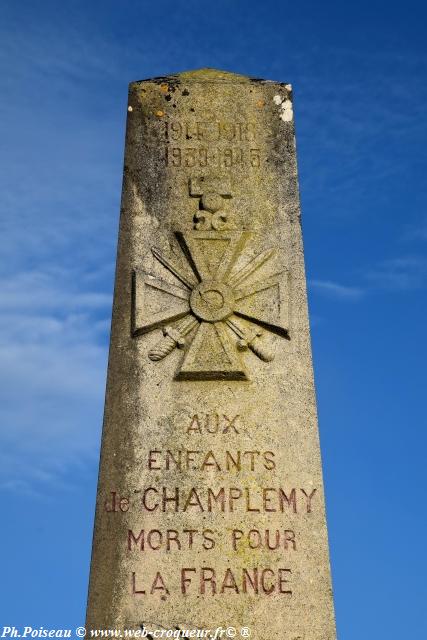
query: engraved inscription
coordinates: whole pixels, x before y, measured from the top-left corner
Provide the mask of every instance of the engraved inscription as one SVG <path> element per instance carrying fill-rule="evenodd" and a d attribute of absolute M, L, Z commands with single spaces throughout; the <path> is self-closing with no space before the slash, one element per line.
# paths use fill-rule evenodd
<path fill-rule="evenodd" d="M 203 168 L 226 170 L 233 167 L 260 168 L 266 158 L 257 143 L 257 130 L 254 122 L 242 122 L 206 120 L 192 121 L 185 121 L 171 120 L 162 122 L 159 131 L 152 135 L 153 138 L 165 143 L 164 152 L 164 159 L 166 166 L 177 168 Z"/>
<path fill-rule="evenodd" d="M 302 488 L 293 487 L 289 488 L 268 486 L 253 488 L 249 486 L 226 486 L 216 487 L 208 486 L 201 488 L 192 487 L 184 490 L 180 487 L 151 486 L 134 490 L 139 510 L 143 512 L 207 513 L 222 512 L 270 513 L 307 514 L 312 513 L 314 499 L 317 493 L 317 487 L 309 493 Z M 116 491 L 111 491 L 104 501 L 104 510 L 112 514 L 122 513 L 128 510 L 131 504 L 131 497 L 126 497 L 126 509 L 112 508 L 115 504 Z"/>
<path fill-rule="evenodd" d="M 172 166 L 176 168 L 201 168 L 224 169 L 239 166 L 246 167 L 259 168 L 264 158 L 260 149 L 256 148 L 228 147 L 224 148 L 214 147 L 192 147 L 166 146 L 164 159 L 166 166 Z"/>
<path fill-rule="evenodd" d="M 225 597 L 231 594 L 266 596 L 294 597 L 294 569 L 293 562 L 298 555 L 300 540 L 299 518 L 309 518 L 318 505 L 318 492 L 311 482 L 306 486 L 276 485 L 278 453 L 273 450 L 220 447 L 208 450 L 192 449 L 188 443 L 178 448 L 148 448 L 145 454 L 145 468 L 152 478 L 152 486 L 142 486 L 127 494 L 118 489 L 112 490 L 103 497 L 104 510 L 115 520 L 123 518 L 128 510 L 143 516 L 140 526 L 126 527 L 122 543 L 127 554 L 136 560 L 165 553 L 178 557 L 183 552 L 208 553 L 218 549 L 229 549 L 238 559 L 254 555 L 252 563 L 235 564 L 223 569 L 212 561 L 190 566 L 174 561 L 175 571 L 166 573 L 156 567 L 151 571 L 136 569 L 129 572 L 129 591 L 133 598 L 151 598 L 163 600 L 175 593 L 182 596 Z M 219 411 L 215 413 L 194 413 L 189 415 L 184 423 L 183 435 L 191 439 L 199 434 L 210 434 L 226 440 L 242 431 L 245 422 L 239 414 L 229 416 Z M 180 522 L 180 514 L 245 514 L 252 519 L 252 523 L 223 528 L 195 524 L 194 528 Z M 194 477 L 205 472 L 210 479 L 210 484 L 167 486 L 167 473 L 175 485 L 178 477 Z M 281 514 L 282 524 L 273 526 L 256 525 L 253 519 L 262 514 L 271 517 L 273 513 Z M 241 482 L 242 474 L 268 474 L 269 480 L 259 483 Z M 216 487 L 212 472 L 223 478 L 225 473 L 235 478 L 228 484 Z M 170 514 L 176 514 L 176 524 L 171 525 Z M 163 486 L 156 485 L 159 477 L 163 477 Z"/>
<path fill-rule="evenodd" d="M 166 141 L 179 142 L 191 140 L 207 142 L 211 143 L 224 141 L 237 143 L 240 142 L 251 142 L 256 140 L 256 126 L 254 122 L 213 121 L 212 120 L 186 121 L 171 120 L 164 122 L 164 137 Z"/>
<path fill-rule="evenodd" d="M 196 433 L 222 434 L 233 433 L 240 434 L 240 420 L 241 416 L 239 414 L 229 417 L 224 414 L 215 413 L 213 414 L 194 414 L 191 419 L 190 423 L 186 426 L 185 431 L 187 434 Z"/>

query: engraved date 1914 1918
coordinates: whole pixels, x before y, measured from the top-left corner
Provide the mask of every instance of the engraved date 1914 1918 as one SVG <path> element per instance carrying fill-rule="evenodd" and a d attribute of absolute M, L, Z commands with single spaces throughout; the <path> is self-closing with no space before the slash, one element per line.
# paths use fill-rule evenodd
<path fill-rule="evenodd" d="M 178 142 L 183 141 L 195 141 L 208 143 L 225 142 L 237 143 L 254 141 L 257 137 L 256 127 L 254 122 L 234 122 L 230 120 L 223 121 L 207 120 L 201 120 L 193 122 L 172 120 L 174 121 L 164 121 L 164 136 L 166 141 Z"/>
<path fill-rule="evenodd" d="M 165 162 L 166 166 L 182 167 L 190 168 L 194 167 L 201 168 L 205 167 L 228 168 L 236 166 L 259 168 L 262 161 L 261 150 L 256 148 L 249 149 L 235 146 L 226 148 L 212 147 L 173 147 L 165 146 Z"/>

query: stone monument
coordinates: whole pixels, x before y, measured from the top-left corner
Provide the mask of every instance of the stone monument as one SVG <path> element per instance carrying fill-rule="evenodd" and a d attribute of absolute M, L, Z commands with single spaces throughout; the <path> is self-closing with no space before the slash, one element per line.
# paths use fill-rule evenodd
<path fill-rule="evenodd" d="M 155 638 L 154 630 L 197 637 L 250 637 L 260 640 L 334 640 L 335 630 L 308 318 L 299 203 L 291 86 L 209 69 L 130 83 L 123 189 L 107 387 L 87 617 L 87 629 L 130 629 Z"/>

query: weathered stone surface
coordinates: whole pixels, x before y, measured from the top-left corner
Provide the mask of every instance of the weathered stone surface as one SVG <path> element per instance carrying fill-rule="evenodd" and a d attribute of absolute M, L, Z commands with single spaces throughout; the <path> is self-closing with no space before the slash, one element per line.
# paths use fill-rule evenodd
<path fill-rule="evenodd" d="M 248 626 L 256 640 L 333 640 L 335 634 L 305 284 L 290 85 L 262 81 L 213 70 L 203 70 L 130 84 L 123 192 L 106 401 L 87 620 L 88 628 L 134 628 L 149 627 L 211 629 Z"/>

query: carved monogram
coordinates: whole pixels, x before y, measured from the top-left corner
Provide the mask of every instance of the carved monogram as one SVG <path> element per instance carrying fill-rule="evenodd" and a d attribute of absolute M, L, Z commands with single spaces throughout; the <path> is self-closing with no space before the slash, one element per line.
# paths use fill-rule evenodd
<path fill-rule="evenodd" d="M 152 255 L 175 280 L 175 284 L 142 270 L 136 270 L 133 274 L 132 332 L 135 337 L 162 327 L 163 336 L 147 355 L 153 361 L 160 361 L 178 348 L 186 350 L 176 375 L 176 380 L 248 380 L 240 353 L 249 349 L 265 363 L 275 358 L 271 348 L 264 343 L 263 329 L 288 339 L 288 272 L 284 271 L 257 278 L 257 272 L 267 270 L 276 252 L 274 248 L 263 251 L 239 267 L 235 265 L 244 254 L 247 243 L 255 236 L 251 231 L 240 231 L 229 228 L 226 213 L 222 212 L 223 200 L 231 197 L 230 187 L 215 179 L 198 178 L 190 181 L 190 195 L 200 198 L 199 209 L 194 217 L 194 229 L 190 232 L 175 232 L 175 236 L 190 268 L 188 276 L 157 248 L 152 248 Z M 157 293 L 168 299 L 167 307 L 150 304 Z"/>

